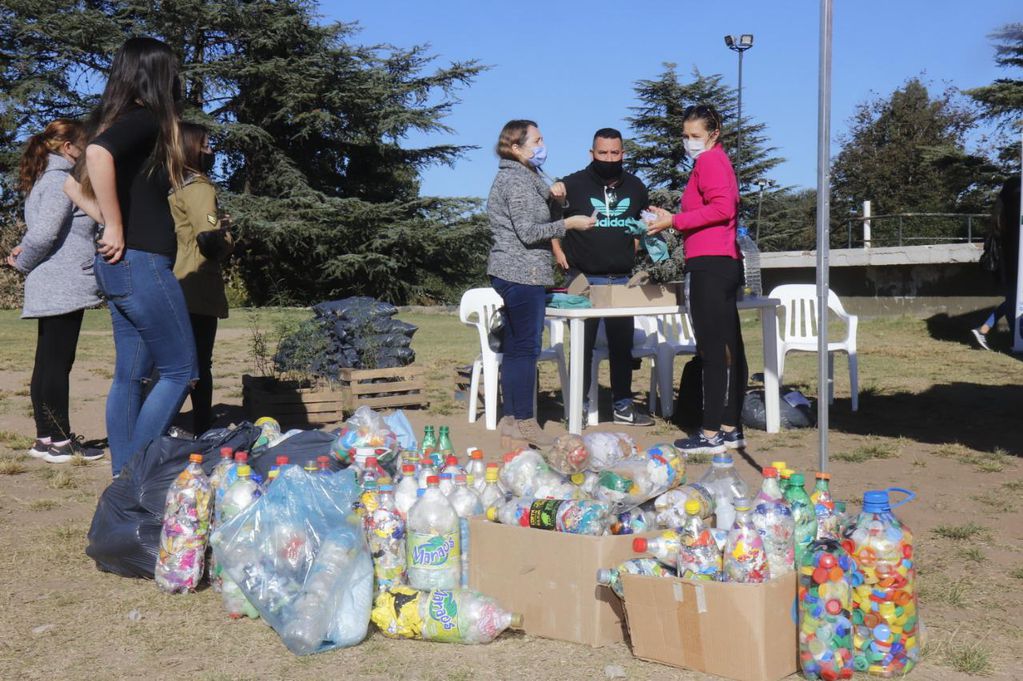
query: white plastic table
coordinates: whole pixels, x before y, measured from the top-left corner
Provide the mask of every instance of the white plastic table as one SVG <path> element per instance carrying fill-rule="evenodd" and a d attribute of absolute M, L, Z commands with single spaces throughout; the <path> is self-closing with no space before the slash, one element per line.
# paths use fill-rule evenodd
<path fill-rule="evenodd" d="M 662 316 L 687 312 L 685 306 L 654 306 L 650 307 L 569 309 L 546 308 L 546 318 L 569 323 L 570 358 L 569 363 L 569 433 L 582 434 L 583 383 L 583 362 L 584 322 L 588 319 L 637 316 Z M 779 382 L 777 348 L 777 310 L 781 300 L 770 298 L 752 298 L 737 302 L 738 310 L 756 309 L 761 311 L 763 342 L 764 382 L 767 432 L 772 433 L 780 432 Z"/>

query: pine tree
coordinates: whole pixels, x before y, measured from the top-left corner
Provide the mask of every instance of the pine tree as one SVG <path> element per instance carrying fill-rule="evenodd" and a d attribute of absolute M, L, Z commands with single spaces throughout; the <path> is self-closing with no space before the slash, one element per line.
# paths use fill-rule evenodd
<path fill-rule="evenodd" d="M 401 144 L 410 132 L 450 133 L 443 119 L 457 102 L 456 89 L 470 83 L 483 67 L 473 60 L 435 69 L 424 46 L 405 48 L 356 45 L 356 24 L 320 23 L 313 3 L 306 0 L 180 0 L 174 3 L 36 0 L 6 0 L 0 12 L 4 65 L 0 71 L 0 121 L 11 121 L 1 133 L 3 171 L 11 171 L 17 141 L 58 115 L 82 115 L 92 106 L 113 52 L 130 35 L 146 34 L 166 40 L 181 56 L 186 118 L 210 124 L 220 159 L 215 178 L 226 188 L 221 200 L 231 212 L 241 240 L 233 263 L 253 302 L 305 303 L 357 293 L 380 296 L 399 303 L 419 299 L 451 299 L 455 292 L 482 277 L 487 232 L 473 200 L 420 197 L 419 172 L 435 163 L 453 164 L 467 148 L 443 143 L 414 149 Z"/>
<path fill-rule="evenodd" d="M 1020 171 L 1020 137 L 1023 118 L 1023 78 L 999 78 L 989 85 L 965 91 L 981 108 L 980 118 L 996 122 L 1000 135 L 998 155 L 1005 175 L 1018 175 Z M 1023 69 L 1023 23 L 1012 23 L 1004 26 L 989 36 L 995 41 L 995 62 L 1001 68 L 1018 70 Z"/>

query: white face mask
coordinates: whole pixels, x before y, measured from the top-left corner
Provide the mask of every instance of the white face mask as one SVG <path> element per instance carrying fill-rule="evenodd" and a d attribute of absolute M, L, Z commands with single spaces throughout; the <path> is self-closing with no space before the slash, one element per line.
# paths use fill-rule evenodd
<path fill-rule="evenodd" d="M 685 143 L 687 153 L 692 157 L 694 161 L 706 150 L 705 147 L 704 141 L 700 139 L 688 138 Z"/>

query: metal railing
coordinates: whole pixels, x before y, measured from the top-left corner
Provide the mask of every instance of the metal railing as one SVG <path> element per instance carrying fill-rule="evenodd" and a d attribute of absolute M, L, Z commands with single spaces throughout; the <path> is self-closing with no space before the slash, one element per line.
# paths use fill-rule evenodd
<path fill-rule="evenodd" d="M 951 243 L 970 243 L 982 241 L 986 230 L 984 223 L 991 218 L 986 214 L 944 213 L 902 213 L 896 214 L 856 216 L 847 220 L 847 247 L 872 247 Z M 854 243 L 854 223 L 860 227 L 858 240 Z"/>

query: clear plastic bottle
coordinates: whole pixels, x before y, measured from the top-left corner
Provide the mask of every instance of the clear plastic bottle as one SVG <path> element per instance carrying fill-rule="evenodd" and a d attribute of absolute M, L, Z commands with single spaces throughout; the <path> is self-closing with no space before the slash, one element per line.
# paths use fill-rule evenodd
<path fill-rule="evenodd" d="M 574 486 L 556 471 L 552 470 L 539 452 L 529 449 L 521 449 L 505 455 L 505 466 L 500 469 L 499 478 L 504 488 L 514 496 L 538 498 L 550 498 L 571 499 L 575 493 Z"/>
<path fill-rule="evenodd" d="M 871 490 L 864 493 L 862 511 L 848 530 L 842 545 L 855 561 L 864 581 L 853 588 L 854 663 L 856 670 L 884 677 L 901 677 L 910 672 L 918 661 L 921 647 L 918 611 L 915 561 L 912 532 L 892 513 L 892 509 L 916 497 L 912 492 L 898 488 Z M 891 505 L 888 492 L 900 492 L 908 496 L 898 504 Z"/>
<path fill-rule="evenodd" d="M 785 498 L 790 507 L 795 527 L 794 543 L 796 564 L 801 564 L 804 551 L 809 544 L 817 538 L 817 520 L 815 510 L 811 501 L 804 488 L 805 481 L 803 475 L 799 473 L 793 473 L 789 480 L 789 485 L 785 491 Z"/>
<path fill-rule="evenodd" d="M 722 553 L 701 515 L 701 503 L 694 499 L 690 499 L 685 503 L 686 519 L 679 531 L 681 542 L 677 562 L 678 573 L 681 578 L 708 581 L 716 581 L 720 579 L 722 568 Z"/>
<path fill-rule="evenodd" d="M 447 497 L 453 491 L 454 485 L 454 479 L 452 474 L 444 472 L 439 475 L 439 488 L 442 494 Z"/>
<path fill-rule="evenodd" d="M 748 498 L 748 488 L 736 469 L 731 455 L 726 453 L 721 455 L 714 455 L 711 467 L 698 482 L 711 492 L 715 501 L 715 510 L 716 520 L 715 527 L 726 530 L 730 529 L 734 521 L 734 501 L 738 498 Z"/>
<path fill-rule="evenodd" d="M 364 518 L 369 513 L 371 513 L 379 507 L 379 490 L 375 479 L 364 480 L 362 487 L 362 491 L 359 498 L 359 502 L 355 506 L 355 510 L 358 515 Z"/>
<path fill-rule="evenodd" d="M 455 477 L 454 487 L 448 498 L 457 515 L 459 516 L 461 549 L 461 584 L 463 588 L 468 586 L 469 572 L 469 557 L 470 545 L 469 518 L 475 516 L 483 515 L 484 511 L 480 498 L 472 489 L 467 486 L 467 476 L 462 473 Z"/>
<path fill-rule="evenodd" d="M 743 257 L 744 274 L 745 282 L 742 291 L 745 297 L 760 297 L 762 293 L 760 253 L 758 246 L 749 235 L 747 228 L 739 227 L 737 231 L 737 242 Z"/>
<path fill-rule="evenodd" d="M 477 494 L 481 494 L 485 485 L 486 466 L 483 459 L 483 452 L 477 448 L 470 448 L 467 453 L 468 459 L 466 466 L 467 483 Z"/>
<path fill-rule="evenodd" d="M 405 587 L 396 587 L 377 596 L 371 617 L 373 622 L 386 637 L 466 644 L 490 643 L 508 628 L 522 628 L 522 617 L 502 609 L 493 599 L 473 590 L 465 589 L 418 591 Z"/>
<path fill-rule="evenodd" d="M 464 475 L 468 473 L 459 463 L 457 456 L 452 454 L 445 457 L 445 465 L 441 472 L 450 474 L 453 481 L 457 475 Z"/>
<path fill-rule="evenodd" d="M 420 459 L 419 471 L 417 477 L 418 487 L 425 490 L 427 486 L 427 480 L 432 476 L 438 476 L 438 473 L 434 465 L 433 459 L 428 456 L 425 456 Z"/>
<path fill-rule="evenodd" d="M 269 469 L 267 476 L 267 488 L 276 480 L 280 473 L 283 466 L 288 465 L 289 461 L 288 457 L 285 455 L 278 455 L 275 460 L 275 464 Z"/>
<path fill-rule="evenodd" d="M 279 422 L 271 417 L 261 417 L 254 422 L 254 426 L 261 428 L 261 433 L 252 447 L 258 449 L 269 447 L 281 437 L 282 431 Z"/>
<path fill-rule="evenodd" d="M 231 447 L 221 447 L 219 453 L 220 459 L 211 472 L 209 478 L 212 497 L 212 505 L 209 531 L 211 535 L 220 521 L 221 508 L 226 487 L 226 474 L 237 465 L 234 461 L 234 453 Z M 217 566 L 215 557 L 212 551 L 208 551 L 207 562 L 211 586 L 216 593 L 220 593 L 222 586 L 221 571 Z"/>
<path fill-rule="evenodd" d="M 407 564 L 408 584 L 414 588 L 425 590 L 437 588 L 452 589 L 459 585 L 461 574 L 460 549 L 460 528 L 459 519 L 449 500 L 439 491 L 439 477 L 430 475 L 425 493 L 411 508 L 408 513 Z"/>
<path fill-rule="evenodd" d="M 318 456 L 317 461 L 318 473 L 322 475 L 328 474 L 332 473 L 330 466 L 330 457 L 326 456 Z"/>
<path fill-rule="evenodd" d="M 855 519 L 847 510 L 846 502 L 834 501 L 836 518 L 836 523 L 838 530 L 839 540 L 845 537 L 848 529 Z"/>
<path fill-rule="evenodd" d="M 723 571 L 726 581 L 741 583 L 760 583 L 769 579 L 769 569 L 763 541 L 752 520 L 750 513 L 751 510 L 749 500 L 743 497 L 735 501 L 736 520 L 729 532 L 724 553 Z"/>
<path fill-rule="evenodd" d="M 754 508 L 751 515 L 754 525 L 761 536 L 766 553 L 771 579 L 794 570 L 794 540 L 795 526 L 790 507 L 781 495 L 780 487 L 777 478 L 777 470 L 773 467 L 765 467 L 763 473 L 763 484 L 754 502 Z"/>
<path fill-rule="evenodd" d="M 598 569 L 596 576 L 597 584 L 610 587 L 619 598 L 624 598 L 623 589 L 621 579 L 622 575 L 629 574 L 644 576 L 671 577 L 676 576 L 675 570 L 651 558 L 638 558 L 625 561 L 615 568 L 606 568 Z"/>
<path fill-rule="evenodd" d="M 584 471 L 588 468 L 590 456 L 583 439 L 579 435 L 565 434 L 556 438 L 553 444 L 549 449 L 544 451 L 544 456 L 549 465 L 555 470 L 567 476 Z"/>
<path fill-rule="evenodd" d="M 665 528 L 680 528 L 686 521 L 686 503 L 691 500 L 698 502 L 699 507 L 699 516 L 704 519 L 709 518 L 715 511 L 715 502 L 713 496 L 708 489 L 698 483 L 695 483 L 669 490 L 654 499 L 654 508 L 656 515 L 656 521 L 659 526 Z"/>
<path fill-rule="evenodd" d="M 374 567 L 376 590 L 379 592 L 406 582 L 406 566 L 405 523 L 396 507 L 393 486 L 384 484 L 379 491 L 377 508 L 365 514 L 363 524 Z"/>
<path fill-rule="evenodd" d="M 211 507 L 211 491 L 209 481 L 202 468 L 202 454 L 194 453 L 189 456 L 189 463 L 170 486 L 167 494 L 161 533 L 158 558 L 155 569 L 155 581 L 161 590 L 168 593 L 181 593 L 195 590 L 203 576 L 205 554 L 207 545 Z"/>
<path fill-rule="evenodd" d="M 364 467 L 361 473 L 361 481 L 364 490 L 370 483 L 374 486 L 379 484 L 380 478 L 377 461 L 376 457 L 366 457 Z"/>
<path fill-rule="evenodd" d="M 612 505 L 613 512 L 618 513 L 628 510 L 686 482 L 684 454 L 672 445 L 666 444 L 657 444 L 645 451 L 645 456 L 627 459 L 605 469 L 598 474 L 598 481 L 593 493 L 594 498 Z"/>
<path fill-rule="evenodd" d="M 480 494 L 480 498 L 485 514 L 487 509 L 497 506 L 505 501 L 505 491 L 500 487 L 499 480 L 499 468 L 497 464 L 488 464 L 484 477 L 484 486 Z"/>
<path fill-rule="evenodd" d="M 487 518 L 492 521 L 497 520 L 503 524 L 577 534 L 599 536 L 607 533 L 611 520 L 610 509 L 605 503 L 589 500 L 564 500 L 544 499 L 538 500 L 526 497 L 513 497 L 507 501 L 487 510 Z"/>
<path fill-rule="evenodd" d="M 243 463 L 236 467 L 236 481 L 225 491 L 221 513 L 221 524 L 227 523 L 255 502 L 261 494 L 259 485 L 251 479 L 251 468 Z M 258 618 L 259 613 L 246 597 L 238 585 L 223 569 L 221 565 L 222 595 L 223 605 L 229 617 L 235 619 L 243 617 Z"/>
<path fill-rule="evenodd" d="M 653 531 L 657 528 L 656 516 L 651 503 L 646 504 L 614 515 L 609 530 L 611 534 L 616 535 L 638 534 Z"/>
<path fill-rule="evenodd" d="M 681 534 L 675 530 L 665 530 L 656 537 L 652 538 L 638 537 L 633 540 L 633 552 L 641 554 L 650 554 L 660 562 L 673 569 L 678 569 L 678 557 L 682 544 Z"/>
<path fill-rule="evenodd" d="M 415 465 L 407 463 L 402 465 L 403 471 L 403 475 L 397 484 L 394 495 L 397 510 L 402 517 L 406 519 L 409 510 L 415 502 L 417 498 L 418 483 L 415 474 Z"/>
<path fill-rule="evenodd" d="M 839 520 L 835 512 L 835 505 L 829 488 L 830 474 L 819 471 L 816 475 L 816 482 L 814 492 L 809 496 L 814 506 L 818 527 L 815 539 L 823 539 L 828 538 L 837 540 L 841 538 L 839 531 Z"/>
<path fill-rule="evenodd" d="M 813 541 L 807 548 L 799 572 L 798 606 L 799 642 L 799 661 L 804 678 L 811 680 L 851 679 L 854 671 L 851 596 L 857 568 L 848 553 L 835 540 L 826 539 Z"/>

